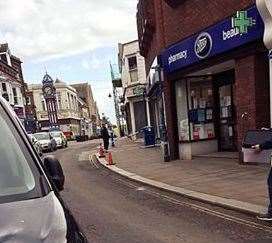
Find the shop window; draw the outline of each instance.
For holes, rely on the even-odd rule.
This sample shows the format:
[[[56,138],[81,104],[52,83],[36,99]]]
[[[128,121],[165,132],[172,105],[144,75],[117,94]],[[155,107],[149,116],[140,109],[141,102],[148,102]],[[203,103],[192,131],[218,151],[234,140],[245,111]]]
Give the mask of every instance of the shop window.
[[[187,93],[186,80],[181,81],[177,82],[176,83],[176,96],[177,112],[178,120],[179,140],[181,141],[189,141],[190,139],[190,133],[188,116],[188,112]]]
[[[214,123],[214,109],[212,81],[210,80],[195,80],[191,79],[188,83],[189,109],[188,114],[190,126],[191,134],[191,140],[198,140],[215,138]]]
[[[214,119],[214,109],[212,81],[206,78],[204,79],[193,79],[183,80],[176,83],[176,96],[178,121],[179,137],[180,141],[195,141],[215,138]]]

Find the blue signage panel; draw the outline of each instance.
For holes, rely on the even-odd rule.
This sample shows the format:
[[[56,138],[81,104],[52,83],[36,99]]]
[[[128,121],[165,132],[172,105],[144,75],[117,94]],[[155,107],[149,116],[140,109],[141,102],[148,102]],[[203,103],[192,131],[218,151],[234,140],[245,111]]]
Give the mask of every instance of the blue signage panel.
[[[162,61],[163,67],[166,73],[170,73],[198,62],[202,60],[230,50],[262,38],[264,33],[264,24],[256,6],[254,6],[244,11],[239,11],[232,17],[222,21],[219,23],[172,46],[165,50],[162,54]]]

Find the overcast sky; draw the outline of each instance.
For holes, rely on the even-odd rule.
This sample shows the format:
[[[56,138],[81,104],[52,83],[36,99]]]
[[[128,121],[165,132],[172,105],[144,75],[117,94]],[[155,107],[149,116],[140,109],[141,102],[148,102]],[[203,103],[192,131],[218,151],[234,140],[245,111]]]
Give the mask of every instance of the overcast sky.
[[[137,38],[136,26],[136,10],[137,0],[9,0],[5,1],[0,1],[0,35],[1,43],[8,42],[12,53],[21,58],[23,62],[23,70],[26,83],[36,83],[41,81],[46,69],[53,78],[57,77],[68,83],[71,83],[88,81],[92,86],[94,94],[100,109],[100,113],[104,112],[108,116],[113,120],[114,116],[113,102],[108,97],[111,87],[109,67],[109,62],[117,63],[117,48],[118,42],[125,42],[133,40]]]

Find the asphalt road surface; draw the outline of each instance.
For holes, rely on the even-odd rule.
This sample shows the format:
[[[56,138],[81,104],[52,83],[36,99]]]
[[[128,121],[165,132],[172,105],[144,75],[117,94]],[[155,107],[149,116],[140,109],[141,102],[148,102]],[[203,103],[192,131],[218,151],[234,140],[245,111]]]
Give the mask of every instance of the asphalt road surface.
[[[71,142],[68,148],[59,150],[54,153],[56,157],[60,160],[66,177],[65,188],[62,195],[88,238],[90,242],[127,243],[153,243],[167,242],[171,243],[180,242],[203,243],[252,242],[256,243],[267,242],[272,242],[272,228],[268,225],[264,225],[253,218],[245,215],[225,210],[196,202],[140,185],[118,176],[96,164],[91,163],[88,156],[93,153],[98,145],[97,141],[91,141],[82,143]]]

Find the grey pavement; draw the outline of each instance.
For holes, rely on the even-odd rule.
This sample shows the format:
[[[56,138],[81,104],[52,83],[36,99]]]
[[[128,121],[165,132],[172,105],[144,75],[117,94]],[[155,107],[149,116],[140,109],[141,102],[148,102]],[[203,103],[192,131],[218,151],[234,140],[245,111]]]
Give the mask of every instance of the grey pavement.
[[[214,197],[221,202],[221,198],[227,202],[235,202],[237,206],[249,208],[245,211],[252,211],[256,213],[264,211],[268,203],[266,179],[269,167],[262,165],[239,165],[236,159],[220,158],[211,158],[203,157],[195,158],[191,161],[179,160],[166,163],[162,161],[162,156],[158,147],[152,148],[142,148],[141,144],[133,142],[128,139],[122,139],[117,141],[116,147],[112,149],[113,157],[114,161],[117,162],[117,167],[129,173],[135,174],[148,180],[150,180],[189,191],[191,195],[195,191],[201,199],[203,195],[208,196],[212,199]]]

